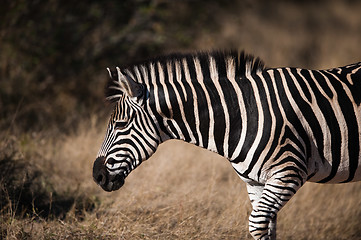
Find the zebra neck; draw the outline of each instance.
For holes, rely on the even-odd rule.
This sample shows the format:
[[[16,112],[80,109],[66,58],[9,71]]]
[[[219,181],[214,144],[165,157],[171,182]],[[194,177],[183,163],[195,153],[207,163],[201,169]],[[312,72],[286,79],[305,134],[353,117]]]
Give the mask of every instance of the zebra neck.
[[[242,153],[246,151],[242,146],[249,147],[245,141],[245,137],[253,139],[257,128],[258,116],[256,101],[252,90],[253,86],[247,77],[262,71],[262,64],[257,60],[243,54],[238,58],[234,56],[227,56],[206,55],[186,57],[163,63],[158,62],[150,64],[148,68],[143,67],[136,76],[143,72],[144,81],[150,93],[148,102],[151,114],[159,125],[160,133],[164,132],[166,137],[161,140],[172,139],[180,139],[212,151],[232,160],[237,157],[242,157]],[[242,126],[247,126],[247,133],[243,130]],[[252,119],[249,124],[246,119]]]
[[[242,146],[239,145],[243,143],[241,137],[242,129],[242,125],[245,125],[244,119],[246,112],[251,113],[253,106],[241,99],[243,95],[245,99],[251,99],[252,104],[255,100],[244,94],[252,87],[247,82],[241,83],[234,78],[230,80],[231,76],[225,77],[214,74],[210,74],[207,78],[190,80],[191,84],[185,81],[171,87],[171,83],[162,88],[163,96],[155,94],[152,101],[154,110],[158,109],[157,114],[157,120],[160,126],[161,132],[164,132],[166,136],[163,140],[170,139],[179,139],[217,153],[231,160],[240,157]],[[252,118],[257,122],[258,116]],[[247,137],[252,137],[249,133]],[[241,91],[241,85],[243,86]]]

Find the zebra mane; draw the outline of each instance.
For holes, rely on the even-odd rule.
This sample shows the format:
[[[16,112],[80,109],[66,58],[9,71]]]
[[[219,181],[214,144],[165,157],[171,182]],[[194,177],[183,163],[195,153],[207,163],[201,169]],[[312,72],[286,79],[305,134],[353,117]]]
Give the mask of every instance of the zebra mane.
[[[136,73],[140,66],[147,69],[149,71],[151,65],[159,64],[164,67],[170,63],[180,62],[184,60],[188,62],[193,62],[196,58],[202,67],[202,71],[209,69],[211,57],[215,61],[218,73],[226,76],[227,68],[227,61],[232,60],[233,62],[235,77],[243,77],[247,74],[253,74],[264,70],[265,66],[262,60],[249,54],[246,54],[244,51],[230,50],[228,51],[222,51],[200,52],[183,54],[185,53],[175,53],[157,57],[144,61],[121,67],[122,73],[130,76],[137,82],[142,82],[142,80],[138,79]],[[115,69],[113,70],[109,70],[110,79],[107,84],[105,94],[107,99],[111,101],[116,101],[122,93],[117,80],[118,79],[118,75]]]

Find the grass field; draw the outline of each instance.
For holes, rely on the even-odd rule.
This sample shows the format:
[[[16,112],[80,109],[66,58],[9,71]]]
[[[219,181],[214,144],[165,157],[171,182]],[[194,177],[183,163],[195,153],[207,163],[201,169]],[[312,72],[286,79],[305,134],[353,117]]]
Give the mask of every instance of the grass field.
[[[92,166],[104,135],[111,109],[102,101],[102,88],[107,77],[105,67],[169,52],[233,48],[242,49],[263,59],[267,67],[292,66],[314,68],[327,68],[341,66],[361,60],[361,1],[248,1],[180,1],[176,4],[166,0],[142,1],[123,0],[117,4],[86,1],[76,4],[53,0],[46,4],[21,0],[15,0],[0,9],[0,123],[0,239],[251,239],[248,229],[248,219],[251,209],[245,186],[226,160],[217,155],[182,142],[172,140],[161,145],[155,155],[128,176],[124,186],[116,192],[106,193],[92,181]],[[280,212],[278,218],[278,239],[361,239],[361,183],[351,183],[340,185],[326,185],[306,183]]]
[[[251,239],[248,230],[248,218],[251,208],[244,185],[226,160],[212,153],[178,141],[167,142],[162,145],[152,159],[144,163],[127,178],[125,186],[117,192],[106,193],[92,181],[91,168],[97,149],[102,140],[102,132],[98,124],[89,123],[73,134],[62,136],[54,142],[49,142],[35,136],[22,143],[18,150],[24,156],[39,156],[33,166],[28,165],[28,174],[38,169],[46,172],[41,181],[34,181],[38,190],[49,194],[56,194],[59,199],[67,199],[73,204],[68,208],[61,208],[56,211],[51,211],[51,204],[46,205],[50,208],[50,215],[41,216],[41,211],[35,209],[21,215],[15,215],[11,207],[3,208],[1,215],[1,234],[4,239],[241,239]],[[361,232],[361,183],[354,183],[339,185],[324,185],[307,183],[286,206],[279,214],[278,235],[280,239],[359,239]],[[33,145],[38,146],[36,153],[32,149]],[[53,207],[61,203],[53,201]],[[43,202],[48,198],[42,196]],[[22,160],[21,155],[17,161]],[[34,193],[35,197],[41,197]]]

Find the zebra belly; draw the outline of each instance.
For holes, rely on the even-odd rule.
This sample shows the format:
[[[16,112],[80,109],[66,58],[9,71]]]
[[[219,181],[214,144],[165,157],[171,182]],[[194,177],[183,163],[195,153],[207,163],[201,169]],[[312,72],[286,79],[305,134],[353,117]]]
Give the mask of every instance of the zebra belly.
[[[309,175],[313,176],[307,180],[311,182],[330,183],[337,183],[361,181],[361,105],[353,108],[356,114],[354,115],[357,125],[350,128],[358,132],[358,141],[355,141],[355,138],[351,138],[345,133],[349,133],[348,129],[350,126],[340,124],[345,121],[338,119],[338,128],[329,127],[329,132],[343,131],[340,142],[338,146],[340,150],[339,154],[342,159],[332,159],[331,147],[324,147],[323,157],[320,156],[316,146],[315,141],[311,142],[312,153],[308,164]],[[351,143],[359,144],[359,147],[356,146],[357,151],[353,158],[349,158],[351,150],[354,146]],[[328,139],[327,132],[328,130],[323,129],[323,139]],[[319,121],[321,126],[327,126],[327,122],[323,121]]]
[[[336,171],[330,162],[326,161],[322,162],[321,159],[316,159],[316,161],[312,161],[312,164],[309,163],[309,168],[311,176],[307,181],[311,182],[324,183],[328,183],[332,184],[337,183],[352,182],[361,181],[361,159],[358,160],[358,165],[356,171],[353,170],[351,173],[349,165],[349,159],[342,159]],[[322,180],[329,178],[330,175],[334,176],[326,181]],[[353,176],[350,180],[349,178],[352,173]]]

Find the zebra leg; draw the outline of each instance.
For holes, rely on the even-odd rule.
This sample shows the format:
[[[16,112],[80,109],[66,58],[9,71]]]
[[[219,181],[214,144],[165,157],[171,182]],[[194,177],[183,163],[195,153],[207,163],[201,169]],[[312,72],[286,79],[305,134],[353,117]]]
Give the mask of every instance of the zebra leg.
[[[261,198],[264,187],[264,185],[257,182],[244,180],[247,181],[247,189],[249,198],[253,208],[255,208],[260,198]],[[270,220],[270,222],[268,228],[268,234],[270,237],[270,239],[276,239],[276,231],[277,219],[277,215]]]
[[[268,231],[268,235],[269,235],[271,240],[275,240],[276,238],[276,231],[277,219],[277,215],[275,215],[270,221],[268,228],[269,228]]]
[[[244,180],[247,184],[247,190],[249,198],[253,208],[257,205],[258,202],[262,195],[263,190],[265,185],[254,181]]]
[[[302,185],[305,181],[305,177],[301,177],[296,168],[292,167],[283,169],[291,170],[286,172],[280,170],[267,181],[263,189],[261,196],[257,202],[253,204],[253,210],[249,218],[249,230],[254,239],[267,240],[271,239],[275,239],[276,235],[276,228],[277,214],[279,210],[283,207]]]
[[[257,206],[257,204],[260,199],[262,195],[263,190],[265,185],[261,184],[257,182],[249,181],[247,181],[247,189],[249,198],[252,205],[253,209]],[[276,229],[277,219],[277,215],[271,219],[269,224],[268,227],[268,235],[270,238],[271,239],[276,239]]]

